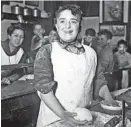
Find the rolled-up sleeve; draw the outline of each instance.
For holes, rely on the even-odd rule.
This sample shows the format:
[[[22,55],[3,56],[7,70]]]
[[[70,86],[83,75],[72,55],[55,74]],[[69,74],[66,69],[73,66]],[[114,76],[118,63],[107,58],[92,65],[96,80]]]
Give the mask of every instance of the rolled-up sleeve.
[[[103,73],[103,69],[100,62],[98,62],[98,63],[95,76],[94,81],[94,99],[96,99],[100,98],[99,93],[100,89],[105,85],[107,85],[107,82],[105,78]]]
[[[34,64],[34,72],[35,86],[36,90],[40,91],[41,93],[46,94],[50,92],[56,84],[56,81],[54,81],[53,66],[51,60],[51,45],[46,45],[42,47],[41,47],[36,56]]]

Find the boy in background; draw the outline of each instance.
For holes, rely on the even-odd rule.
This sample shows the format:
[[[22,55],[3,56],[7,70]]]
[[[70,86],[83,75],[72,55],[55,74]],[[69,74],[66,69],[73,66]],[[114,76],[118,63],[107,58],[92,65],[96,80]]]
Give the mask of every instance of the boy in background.
[[[92,46],[92,42],[96,35],[96,33],[94,29],[92,28],[88,28],[87,30],[86,28],[85,35],[82,40],[82,43],[89,46]]]
[[[130,54],[126,51],[127,49],[127,42],[123,40],[119,40],[121,41],[118,41],[117,47],[118,45],[118,51],[114,54],[115,68],[118,69],[122,69],[122,74],[121,87],[123,88],[127,88],[129,84],[129,80],[128,75],[129,77],[128,70],[130,67],[131,69],[131,54]],[[118,80],[120,80],[119,78]]]
[[[34,23],[33,29],[34,35],[32,39],[31,46],[31,51],[36,51],[37,52],[40,47],[45,44],[46,44],[46,40],[45,37],[46,39],[45,33],[45,29],[40,23],[36,23],[35,25]]]

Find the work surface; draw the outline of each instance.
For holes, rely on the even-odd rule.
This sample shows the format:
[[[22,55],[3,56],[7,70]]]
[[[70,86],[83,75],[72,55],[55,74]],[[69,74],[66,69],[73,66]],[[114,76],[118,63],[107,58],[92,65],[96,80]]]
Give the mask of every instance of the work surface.
[[[91,107],[87,109],[89,109],[90,110],[93,117],[93,124],[91,125],[85,124],[87,125],[81,126],[76,126],[79,127],[104,127],[105,124],[111,119],[116,116],[117,117],[121,116],[121,112],[117,112],[104,110],[101,106],[99,102],[93,101],[93,103]],[[131,92],[131,88],[127,88],[129,89],[122,89],[118,91],[113,92],[112,94],[115,98],[116,99],[120,100],[124,99],[123,97],[127,95],[125,94],[124,96],[124,93],[128,92],[127,91]],[[131,127],[131,108],[129,105],[129,107],[125,109],[126,118],[125,119],[125,127]],[[77,127],[75,126],[71,126],[67,124],[66,124],[62,121],[58,121],[60,122],[56,123],[56,127]],[[115,126],[115,127],[122,127],[122,120]],[[110,127],[114,127],[114,126],[110,126]],[[51,127],[50,125],[49,127]]]
[[[8,99],[10,99],[14,97],[25,95],[31,93],[36,92],[35,88],[34,87],[34,81],[31,79],[27,79],[29,80],[20,80],[13,83],[11,85],[2,87],[1,95],[1,99],[3,100]],[[100,103],[94,101],[94,104],[88,109],[92,111],[91,112],[93,116],[94,121],[92,125],[86,125],[82,127],[104,127],[104,124],[108,121],[115,116],[117,116],[121,115],[120,113],[112,114],[115,112],[108,112],[103,109],[100,105]],[[131,88],[127,88],[129,89],[124,89],[117,91],[116,91],[112,93],[116,98],[116,99],[120,100],[124,99],[124,94],[122,95],[122,93],[125,93],[126,91],[131,89]],[[126,109],[126,115],[130,120],[128,120],[127,119],[126,127],[131,127],[130,121],[131,120],[131,107]],[[61,127],[69,127],[66,125],[61,123]],[[121,127],[117,125],[116,127]],[[121,93],[122,96],[119,96]],[[131,98],[126,97],[129,99],[131,99]]]
[[[14,82],[10,85],[6,86],[2,86],[1,91],[1,98],[2,100],[7,99],[8,99],[19,96],[29,94],[27,93],[32,93],[36,91],[34,85],[34,80],[32,79],[28,79],[26,80],[19,80]]]
[[[93,124],[89,125],[87,124],[83,126],[77,126],[78,127],[104,127],[105,123],[107,123],[110,119],[114,117],[114,114],[113,116],[106,114],[97,112],[91,111],[94,121]],[[76,127],[76,126],[72,126],[64,123],[63,121],[59,121],[59,123],[58,121],[55,127]],[[131,127],[131,123],[127,118],[126,122],[126,126],[124,127]],[[121,122],[114,127],[122,127],[121,124]],[[51,127],[53,126],[48,126]],[[112,127],[111,125],[110,127]]]

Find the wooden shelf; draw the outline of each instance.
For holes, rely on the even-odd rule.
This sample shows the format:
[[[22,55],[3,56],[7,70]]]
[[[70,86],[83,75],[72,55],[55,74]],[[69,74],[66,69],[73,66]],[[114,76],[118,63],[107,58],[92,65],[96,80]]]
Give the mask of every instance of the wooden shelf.
[[[5,19],[17,20],[17,15],[16,14],[8,13],[2,13],[2,20]],[[28,16],[23,16],[23,18],[25,21],[29,21],[41,19],[49,19],[50,17],[45,18],[47,17],[44,18],[40,17],[35,17],[30,15]]]

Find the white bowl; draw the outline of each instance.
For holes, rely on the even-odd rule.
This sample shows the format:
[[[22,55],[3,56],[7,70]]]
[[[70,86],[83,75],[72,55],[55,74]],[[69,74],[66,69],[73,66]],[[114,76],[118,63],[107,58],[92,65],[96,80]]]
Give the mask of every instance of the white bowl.
[[[114,100],[120,105],[118,106],[107,105],[103,103],[102,102],[105,102],[103,101],[101,102],[101,103],[100,103],[102,108],[107,110],[118,111],[122,110],[122,101]],[[125,107],[129,106],[127,104],[127,103],[125,103]]]

